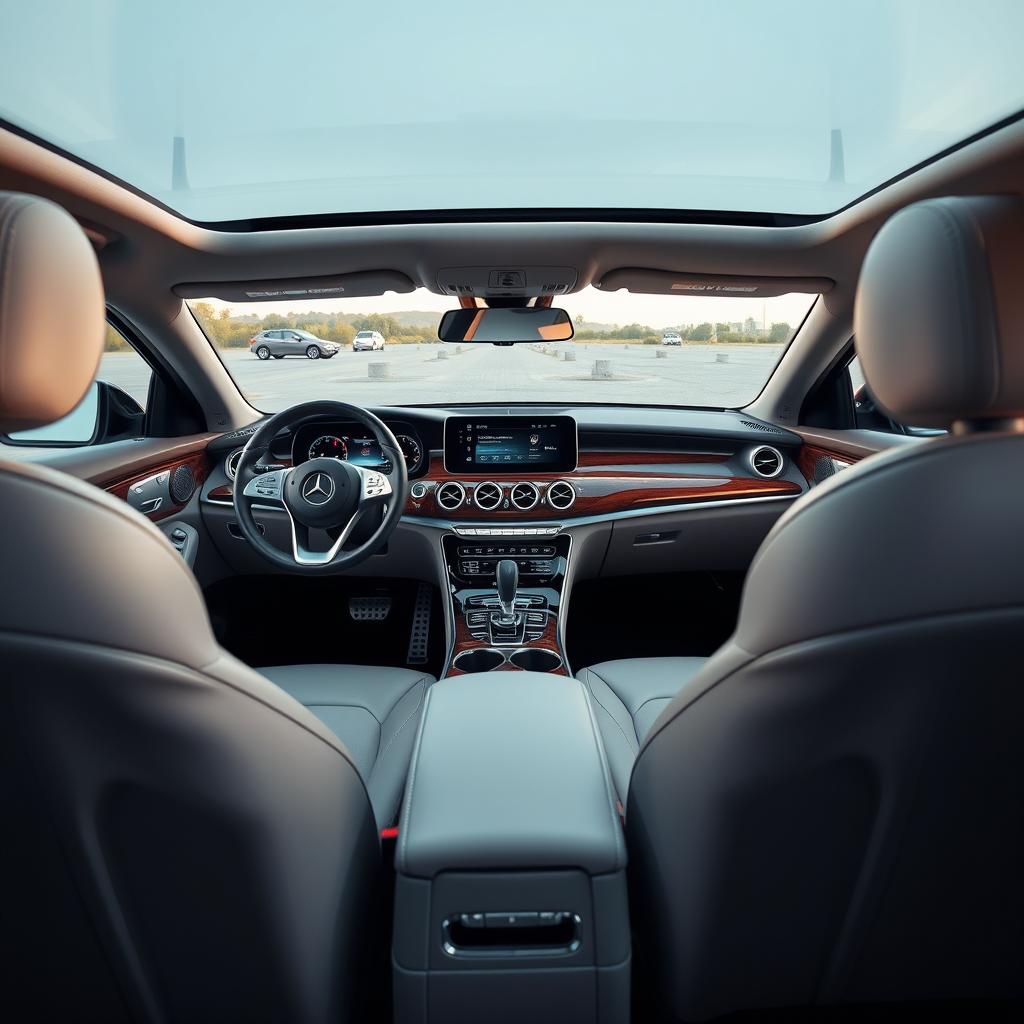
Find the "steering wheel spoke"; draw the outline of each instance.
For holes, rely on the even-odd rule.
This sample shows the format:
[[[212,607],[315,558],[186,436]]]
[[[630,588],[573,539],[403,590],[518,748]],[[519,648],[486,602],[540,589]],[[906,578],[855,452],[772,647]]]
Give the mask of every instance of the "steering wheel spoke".
[[[297,566],[303,567],[328,565],[334,560],[362,518],[365,511],[365,507],[359,507],[344,527],[325,531],[333,539],[329,549],[321,551],[314,550],[311,545],[311,531],[309,527],[298,521],[289,513],[292,542],[292,556]]]
[[[284,507],[284,488],[288,477],[292,471],[288,468],[267,472],[253,476],[245,485],[242,493],[243,497],[250,499],[257,503],[271,504],[275,506]]]

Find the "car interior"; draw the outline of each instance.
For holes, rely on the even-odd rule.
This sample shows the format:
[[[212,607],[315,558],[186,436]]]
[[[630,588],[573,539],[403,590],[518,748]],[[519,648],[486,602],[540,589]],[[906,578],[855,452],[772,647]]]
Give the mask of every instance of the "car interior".
[[[1024,531],[1024,78],[1018,56],[1024,9],[994,0],[974,9],[907,1],[825,13],[798,5],[699,5],[589,19],[538,10],[535,24],[565,39],[563,110],[543,109],[561,87],[493,50],[505,13],[476,11],[426,63],[437,23],[404,2],[395,18],[298,3],[324,30],[282,9],[249,20],[237,5],[61,5],[22,12],[0,42],[0,502],[4,1018],[40,1021],[528,1022],[1019,1020],[1024,994]],[[350,31],[394,52],[396,82],[353,82],[318,39]],[[649,65],[594,111],[595,52],[642,46]],[[745,68],[731,60],[768,36],[799,47],[833,24],[836,52]],[[294,82],[245,71],[258,46],[302,52]],[[654,37],[692,32],[691,57]],[[240,60],[210,64],[215,38]],[[703,112],[679,107],[695,89],[708,96]],[[492,73],[487,96],[464,86]]]

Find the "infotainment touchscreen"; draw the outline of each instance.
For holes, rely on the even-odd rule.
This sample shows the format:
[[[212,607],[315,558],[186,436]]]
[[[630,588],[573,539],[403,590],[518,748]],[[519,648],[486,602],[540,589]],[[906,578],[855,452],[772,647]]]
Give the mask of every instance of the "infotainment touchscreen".
[[[465,417],[451,416],[445,422],[444,454],[446,470],[453,473],[519,473],[530,470],[538,472],[555,473],[573,470],[577,464],[577,433],[575,420],[568,416],[531,417],[525,416]]]

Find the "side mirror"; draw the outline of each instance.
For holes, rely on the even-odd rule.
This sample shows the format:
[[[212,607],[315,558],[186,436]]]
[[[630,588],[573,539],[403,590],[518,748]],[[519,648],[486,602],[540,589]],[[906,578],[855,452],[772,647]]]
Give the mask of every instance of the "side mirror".
[[[1,438],[4,443],[19,446],[44,447],[76,447],[141,436],[145,427],[145,412],[141,405],[121,388],[103,381],[94,381],[77,407],[68,415],[53,423],[40,427],[14,432]]]

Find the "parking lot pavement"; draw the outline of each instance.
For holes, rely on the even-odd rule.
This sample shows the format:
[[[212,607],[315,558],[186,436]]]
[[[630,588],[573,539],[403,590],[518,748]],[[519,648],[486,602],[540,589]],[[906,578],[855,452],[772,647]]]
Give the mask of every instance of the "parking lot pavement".
[[[779,345],[699,345],[676,347],[574,343],[504,347],[430,344],[389,346],[382,352],[354,352],[344,348],[331,360],[288,359],[259,361],[246,349],[222,349],[220,355],[239,386],[256,407],[272,413],[304,401],[327,398],[363,405],[460,403],[465,402],[596,402],[679,405],[737,406],[755,398],[784,349]],[[103,358],[99,375],[144,401],[146,376],[133,353],[107,353]],[[385,379],[370,378],[370,364],[386,364]],[[595,360],[608,361],[607,377],[594,377]],[[563,358],[567,351],[576,353],[574,362]]]

